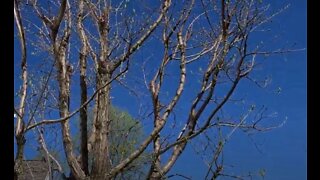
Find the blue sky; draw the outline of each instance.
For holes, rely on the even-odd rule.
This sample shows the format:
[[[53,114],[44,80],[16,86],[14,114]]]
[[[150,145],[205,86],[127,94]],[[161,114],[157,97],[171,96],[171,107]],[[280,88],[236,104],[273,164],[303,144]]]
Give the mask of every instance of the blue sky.
[[[271,84],[265,89],[258,88],[251,83],[245,82],[241,83],[239,89],[234,96],[246,96],[248,104],[252,103],[258,106],[267,106],[270,112],[277,112],[278,116],[271,123],[280,123],[287,118],[285,125],[280,128],[263,133],[257,133],[250,137],[246,134],[240,131],[235,133],[225,147],[224,154],[226,169],[228,173],[240,174],[245,174],[249,172],[256,173],[261,169],[265,169],[266,173],[265,179],[269,180],[301,180],[306,179],[306,123],[307,119],[306,108],[306,51],[302,51],[281,55],[277,55],[266,58],[258,58],[257,61],[263,62],[263,66],[253,73],[258,77],[271,77]],[[270,26],[272,30],[271,37],[256,37],[268,40],[267,46],[271,48],[288,47],[295,44],[294,48],[306,48],[306,2],[298,0],[286,1],[275,1],[265,1],[270,2],[272,9],[276,10],[290,3],[289,8],[274,19]],[[189,145],[178,161],[172,171],[190,176],[194,179],[202,179],[205,174],[206,167],[203,163],[200,156],[194,154],[193,147]],[[113,93],[114,98],[113,103],[127,111],[135,117],[137,117],[139,108],[137,99],[128,95],[128,91],[116,84]],[[184,109],[190,106],[184,107],[184,102],[179,103],[181,117],[185,116],[183,113]],[[135,56],[147,58],[143,51]],[[148,50],[153,51],[157,51],[157,45],[154,45]],[[79,101],[73,101],[73,109],[78,106]],[[27,151],[27,156],[31,158],[34,152]],[[18,83],[15,76],[15,88],[17,88]],[[132,74],[138,75],[140,74],[132,70]],[[275,35],[279,36],[273,41],[272,39]],[[15,40],[15,52],[18,45]],[[15,61],[20,56],[15,54]],[[141,66],[138,62],[134,67]],[[17,74],[16,68],[20,66],[15,65],[15,71]],[[279,88],[281,88],[281,92],[277,94]],[[149,129],[145,129],[146,135]],[[175,80],[173,76],[172,83]]]

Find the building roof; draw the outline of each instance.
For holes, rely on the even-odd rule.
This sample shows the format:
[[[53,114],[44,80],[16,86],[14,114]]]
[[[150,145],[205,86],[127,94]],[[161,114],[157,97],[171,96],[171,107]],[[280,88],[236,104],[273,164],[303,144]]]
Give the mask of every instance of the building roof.
[[[24,160],[22,164],[22,173],[19,177],[19,179],[24,180],[44,180],[49,179],[49,173],[48,164],[46,161],[42,160]],[[51,167],[52,171],[57,169],[57,167],[52,163]]]

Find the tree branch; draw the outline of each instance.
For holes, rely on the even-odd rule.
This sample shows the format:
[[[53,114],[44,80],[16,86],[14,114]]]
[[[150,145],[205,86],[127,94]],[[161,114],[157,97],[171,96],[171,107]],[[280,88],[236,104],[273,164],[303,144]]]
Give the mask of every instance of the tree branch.
[[[26,128],[26,132],[27,131],[36,127],[40,125],[49,124],[59,123],[65,121],[69,119],[79,112],[79,111],[90,103],[98,93],[100,90],[104,88],[110,84],[116,79],[126,72],[129,69],[127,68],[125,69],[109,81],[105,84],[96,90],[87,101],[83,104],[77,109],[72,112],[67,116],[62,118],[51,120],[43,120],[30,126]]]
[[[151,25],[150,26],[143,36],[133,45],[131,47],[124,55],[114,62],[113,66],[111,70],[112,71],[114,71],[118,66],[119,68],[120,64],[127,60],[131,54],[133,54],[145,41],[152,33],[160,23],[162,19],[167,11],[171,4],[171,0],[164,0],[164,3],[161,12],[159,16],[153,24]]]

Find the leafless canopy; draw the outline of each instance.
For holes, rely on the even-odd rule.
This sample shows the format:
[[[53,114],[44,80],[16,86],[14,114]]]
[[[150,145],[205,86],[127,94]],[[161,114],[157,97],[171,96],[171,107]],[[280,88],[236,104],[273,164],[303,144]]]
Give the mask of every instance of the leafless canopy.
[[[256,112],[254,107],[250,107],[237,119],[224,118],[221,114],[226,104],[234,104],[232,96],[240,82],[245,79],[250,79],[250,73],[255,69],[257,56],[275,53],[282,53],[286,51],[266,51],[261,44],[251,44],[251,36],[279,12],[268,15],[269,6],[257,0],[162,0],[158,1],[126,0],[115,1],[109,0],[62,0],[58,1],[14,0],[14,14],[17,34],[21,49],[20,56],[20,88],[17,92],[15,110],[17,117],[15,124],[15,135],[17,146],[15,162],[15,174],[17,179],[21,173],[27,134],[32,130],[38,134],[40,143],[47,155],[48,161],[52,160],[62,169],[58,161],[50,154],[43,135],[49,126],[57,124],[61,130],[61,141],[67,162],[74,179],[113,179],[126,170],[146,150],[153,155],[146,174],[146,179],[160,179],[168,176],[169,172],[193,138],[204,136],[207,142],[214,142],[212,159],[208,163],[206,178],[214,179],[223,174],[223,165],[219,158],[225,144],[236,130],[265,131],[279,126],[264,127],[260,125],[265,113],[263,109]],[[128,107],[137,104],[136,110],[141,123],[147,127],[153,124],[146,137],[134,151],[120,162],[114,165],[109,156],[110,121],[109,116],[113,93],[115,101],[120,98],[113,90],[120,87],[126,90],[128,98],[136,99],[135,103],[128,101]],[[80,156],[76,153],[73,145],[70,124],[77,120],[79,115],[81,138]],[[93,111],[93,127],[88,127],[88,109]],[[209,132],[220,134],[218,140],[213,140]],[[219,133],[222,127],[229,130],[225,136]],[[246,121],[256,113],[252,121]],[[90,152],[93,158],[89,159]]]

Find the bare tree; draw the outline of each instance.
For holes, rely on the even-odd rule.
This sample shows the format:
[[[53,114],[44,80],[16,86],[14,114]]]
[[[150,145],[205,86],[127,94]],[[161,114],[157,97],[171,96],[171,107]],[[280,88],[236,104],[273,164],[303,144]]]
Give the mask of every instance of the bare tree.
[[[139,0],[135,1],[125,0],[120,1],[102,0],[95,1],[83,0],[39,1],[35,0],[21,1],[14,0],[15,20],[21,46],[21,89],[16,97],[19,101],[14,110],[17,117],[15,132],[17,151],[15,161],[15,174],[17,179],[21,173],[21,163],[23,159],[27,133],[31,130],[40,127],[44,129],[55,124],[60,124],[61,138],[66,159],[73,179],[114,179],[146,151],[151,151],[153,160],[149,165],[147,179],[161,179],[167,177],[169,172],[192,140],[197,137],[204,136],[207,142],[213,143],[213,156],[208,165],[207,178],[213,179],[227,174],[223,173],[223,164],[219,162],[224,145],[237,129],[247,130],[264,131],[278,127],[279,125],[268,127],[259,125],[265,117],[256,118],[250,123],[246,121],[255,109],[251,108],[236,120],[220,119],[218,115],[222,112],[225,105],[232,102],[232,96],[241,80],[251,80],[250,75],[256,65],[256,56],[288,52],[292,50],[265,50],[263,45],[251,40],[251,36],[273,17],[284,9],[267,16],[269,6],[255,0],[186,0],[178,1],[164,0],[151,2]],[[148,135],[135,150],[116,164],[110,157],[110,138],[112,131],[110,124],[111,93],[113,88],[118,85],[140,98],[143,114],[140,118],[142,126],[153,121],[153,128]],[[70,124],[78,113],[80,117],[81,146],[79,154],[75,153],[73,144]],[[221,132],[222,127],[230,129],[229,133],[225,135],[221,133],[218,140],[214,140],[207,136],[206,132]],[[93,107],[93,126],[88,128],[88,107]],[[42,148],[46,149],[45,139],[40,132]],[[182,105],[189,108],[182,113],[177,113]],[[59,118],[51,118],[50,114],[58,113]],[[41,65],[43,73],[38,72],[37,65]],[[32,57],[39,60],[28,64]],[[148,61],[143,57],[146,53],[150,57]],[[71,111],[72,104],[79,106]],[[33,55],[34,50],[42,55]],[[92,156],[92,167],[88,162]],[[156,53],[151,49],[156,46]],[[168,158],[162,158],[165,153]],[[27,87],[33,82],[32,87]]]

